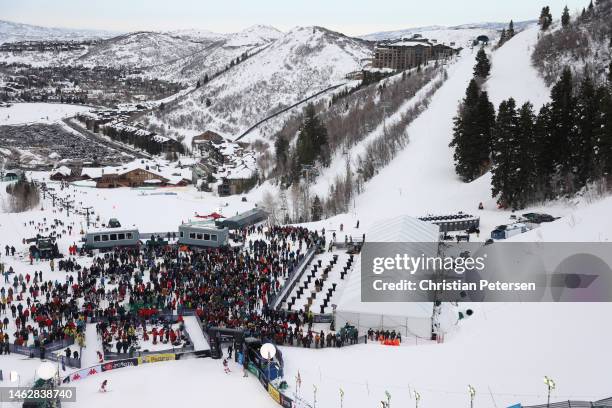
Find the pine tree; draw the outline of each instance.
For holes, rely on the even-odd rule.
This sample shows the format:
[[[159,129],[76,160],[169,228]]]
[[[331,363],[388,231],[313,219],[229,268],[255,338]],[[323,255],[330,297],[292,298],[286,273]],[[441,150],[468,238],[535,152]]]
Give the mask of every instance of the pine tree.
[[[478,52],[476,58],[477,63],[474,68],[474,76],[476,76],[485,79],[489,76],[491,65],[489,60],[483,47],[481,47]]]
[[[313,164],[318,158],[325,162],[329,159],[325,156],[327,141],[327,130],[316,115],[314,105],[310,104],[305,108],[305,118],[299,133],[296,147],[298,156],[299,164]]]
[[[516,208],[523,208],[529,203],[534,201],[537,195],[539,185],[536,170],[536,164],[531,156],[535,153],[536,143],[535,135],[536,129],[536,117],[531,103],[527,102],[521,106],[518,112],[517,135],[517,145],[518,147],[516,176],[520,181],[517,186],[516,201],[512,204]]]
[[[518,176],[517,168],[519,168],[520,152],[518,144],[518,119],[515,100],[511,98],[502,102],[499,107],[495,126],[493,132],[493,150],[492,154],[493,158],[492,175],[492,193],[494,197],[498,197],[497,201],[500,206],[507,207],[517,208],[520,203],[520,185],[522,182]]]
[[[550,12],[550,6],[546,6],[542,8],[542,9],[539,20],[539,24],[542,31],[547,31],[550,26],[551,25],[553,20],[552,16]]]
[[[507,31],[507,35],[508,39],[510,39],[515,35],[514,24],[512,19],[509,24],[509,26]]]
[[[480,167],[478,175],[482,175],[490,163],[492,143],[492,132],[496,118],[494,105],[490,102],[487,91],[482,91],[479,96],[476,108],[477,137],[478,153],[479,151],[478,162]]]
[[[570,17],[569,10],[567,6],[565,6],[562,14],[561,21],[563,27],[568,27],[570,23]]]
[[[551,99],[550,110],[551,122],[550,135],[554,148],[554,152],[551,152],[556,170],[561,178],[566,191],[573,189],[573,180],[571,179],[573,163],[570,158],[570,141],[575,136],[571,135],[575,132],[575,99],[573,95],[573,88],[572,75],[568,66],[563,71],[559,80],[553,87],[551,91]]]
[[[550,94],[551,100],[551,117],[553,125],[552,132],[559,155],[557,158],[556,164],[567,171],[570,164],[568,161],[569,140],[574,129],[574,115],[575,113],[574,108],[576,101],[573,94],[574,91],[573,86],[572,72],[568,66],[563,71],[559,80],[553,87]]]
[[[480,93],[480,89],[476,81],[473,78],[469,83],[466,91],[466,95],[463,102],[464,106],[471,107],[476,106]]]
[[[279,169],[284,169],[287,163],[288,157],[289,143],[286,138],[279,135],[275,141],[275,149],[276,163]]]
[[[312,201],[311,211],[311,215],[312,221],[320,221],[322,218],[323,214],[323,210],[321,201],[318,195],[315,195],[315,196]]]
[[[601,121],[602,125],[601,130],[596,141],[595,159],[599,173],[608,179],[612,173],[612,92],[610,88],[601,87],[601,91],[602,95],[601,100]]]
[[[454,119],[454,129],[453,138],[449,146],[454,148],[455,170],[464,182],[469,182],[483,174],[488,165],[490,156],[490,147],[491,129],[494,123],[495,117],[494,106],[489,102],[487,92],[481,93],[475,80],[472,80],[468,86],[465,97],[460,106],[458,114]]]
[[[507,41],[507,36],[505,28],[503,28],[501,33],[498,45],[501,46]]]
[[[552,198],[552,187],[551,183],[556,167],[555,163],[556,161],[554,141],[552,137],[552,117],[550,104],[546,104],[540,110],[536,119],[534,133],[533,153],[534,159],[536,183],[535,189],[538,194],[537,199]]]
[[[603,95],[595,89],[593,82],[588,75],[585,75],[581,83],[576,102],[576,128],[575,132],[571,133],[570,146],[572,168],[576,181],[576,187],[580,188],[595,177],[595,164],[594,149],[603,125],[600,110]]]

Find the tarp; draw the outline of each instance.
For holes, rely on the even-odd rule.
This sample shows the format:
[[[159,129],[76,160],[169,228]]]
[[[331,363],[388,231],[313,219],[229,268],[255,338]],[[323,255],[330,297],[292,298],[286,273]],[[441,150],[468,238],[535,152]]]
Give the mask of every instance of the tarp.
[[[212,219],[216,220],[220,218],[225,218],[224,216],[216,212],[213,212],[213,213],[206,215],[201,215],[196,213],[196,218],[199,218]]]
[[[430,339],[432,326],[433,302],[361,302],[361,257],[356,257],[352,271],[348,275],[348,279],[338,302],[336,312],[336,327],[341,327],[346,323],[357,326],[362,334],[370,328],[375,329],[396,330],[404,336],[416,336]],[[439,240],[439,226],[421,221],[413,217],[404,215],[378,222],[371,230],[366,233],[366,242],[405,243],[418,243],[417,248],[419,252],[429,256],[435,256],[437,252],[437,244]]]

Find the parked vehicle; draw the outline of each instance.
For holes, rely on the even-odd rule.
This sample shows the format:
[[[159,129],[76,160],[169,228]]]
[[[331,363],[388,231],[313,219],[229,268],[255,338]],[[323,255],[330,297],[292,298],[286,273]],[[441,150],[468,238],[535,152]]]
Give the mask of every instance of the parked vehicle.
[[[140,244],[140,232],[136,229],[106,228],[108,229],[97,229],[92,231],[88,231],[83,239],[84,243],[83,247],[86,249],[108,249],[116,247],[125,247],[136,246]]]

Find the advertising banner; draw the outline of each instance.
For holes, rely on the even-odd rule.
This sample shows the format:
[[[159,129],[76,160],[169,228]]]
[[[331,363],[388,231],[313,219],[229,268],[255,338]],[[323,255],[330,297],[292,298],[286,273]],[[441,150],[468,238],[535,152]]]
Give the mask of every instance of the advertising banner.
[[[176,354],[172,353],[160,353],[162,354],[157,354],[147,355],[140,357],[139,358],[139,364],[150,363],[152,363],[164,361],[171,361],[176,360]]]
[[[292,399],[288,397],[283,394],[281,394],[281,400],[280,404],[285,408],[292,408],[294,407]]]
[[[249,371],[256,376],[259,377],[259,371],[257,367],[251,362],[249,362],[248,365],[248,371]]]
[[[315,314],[313,317],[313,322],[316,323],[331,323],[333,320],[333,315],[331,314]]]
[[[138,364],[138,358],[130,358],[132,359],[127,359],[114,361],[102,364],[102,370],[103,372],[121,368],[132,366],[137,366]]]
[[[82,369],[75,372],[64,378],[62,382],[66,383],[79,380],[87,377],[93,375],[97,374],[103,371],[102,367],[100,365],[96,365],[91,367]]]
[[[279,404],[281,403],[281,399],[279,391],[271,384],[268,384],[268,392],[274,401],[275,401]]]

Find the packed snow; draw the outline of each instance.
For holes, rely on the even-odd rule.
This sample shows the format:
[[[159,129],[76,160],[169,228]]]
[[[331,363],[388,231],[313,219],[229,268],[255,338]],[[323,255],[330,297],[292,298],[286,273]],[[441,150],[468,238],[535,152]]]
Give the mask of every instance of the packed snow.
[[[550,99],[550,90],[545,84],[543,79],[531,62],[531,56],[534,47],[537,42],[540,31],[538,25],[533,25],[518,33],[514,37],[493,53],[491,75],[487,82],[486,89],[493,104],[497,108],[502,101],[512,96],[519,106],[526,102],[531,102],[536,111]]]
[[[55,123],[65,118],[72,117],[79,113],[91,110],[92,108],[87,106],[63,104],[43,103],[16,103],[8,107],[0,107],[0,126],[5,125],[17,125],[33,123]]]
[[[109,406],[125,406],[126,402],[139,406],[154,407],[195,405],[240,407],[247,406],[262,408],[273,408],[278,406],[263,389],[258,380],[254,378],[242,378],[242,371],[239,366],[231,365],[232,373],[225,374],[220,360],[202,359],[193,359],[189,360],[169,361],[111,371],[88,377],[72,384],[77,387],[77,402],[71,405],[77,408],[83,407],[92,408],[105,408]],[[108,380],[108,390],[105,394],[98,391],[103,380]]]

